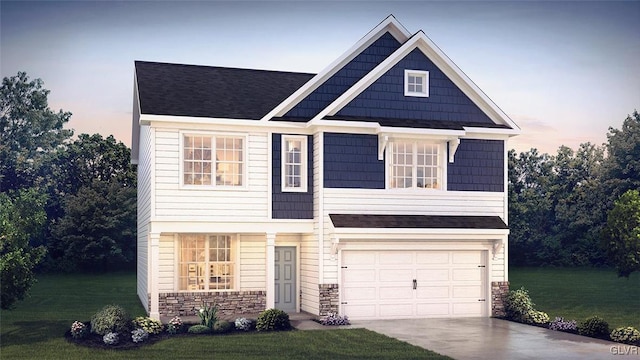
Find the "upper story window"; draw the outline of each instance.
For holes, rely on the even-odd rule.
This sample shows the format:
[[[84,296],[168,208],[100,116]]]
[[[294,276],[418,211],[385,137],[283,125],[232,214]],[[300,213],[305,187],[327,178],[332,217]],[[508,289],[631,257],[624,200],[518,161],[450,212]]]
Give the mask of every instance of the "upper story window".
[[[405,96],[424,97],[429,97],[429,72],[420,70],[405,70],[405,81],[404,94]]]
[[[245,183],[245,137],[239,136],[217,135],[184,135],[183,142],[183,185],[207,185],[237,187],[242,187]]]
[[[201,290],[230,290],[235,288],[235,241],[231,235],[182,234],[179,237],[179,263],[178,267],[179,289],[188,291]]]
[[[281,165],[282,171],[282,191],[303,192],[307,191],[307,136],[300,136],[282,135]]]
[[[436,189],[442,189],[443,164],[442,155],[444,151],[442,145],[436,143],[432,143],[417,141],[399,141],[390,143],[387,148],[389,152],[388,160],[389,188],[413,188]]]

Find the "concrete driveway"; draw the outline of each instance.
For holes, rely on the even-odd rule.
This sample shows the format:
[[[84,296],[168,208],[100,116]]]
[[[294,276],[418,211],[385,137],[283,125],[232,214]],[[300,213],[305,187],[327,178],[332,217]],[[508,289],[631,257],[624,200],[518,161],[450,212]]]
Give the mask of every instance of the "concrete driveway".
[[[352,327],[362,327],[459,360],[476,359],[514,360],[535,359],[631,359],[640,360],[640,349],[637,347],[565,333],[493,318],[463,318],[461,319],[429,319],[352,321]]]

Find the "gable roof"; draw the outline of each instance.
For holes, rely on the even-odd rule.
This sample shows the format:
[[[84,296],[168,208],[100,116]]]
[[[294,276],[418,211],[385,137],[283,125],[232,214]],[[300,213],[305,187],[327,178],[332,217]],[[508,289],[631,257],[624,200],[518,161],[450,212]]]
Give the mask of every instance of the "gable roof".
[[[259,119],[299,88],[315,75],[314,74],[218,67],[135,61],[135,72],[140,110],[141,114],[243,119]]]
[[[410,228],[447,229],[508,229],[508,227],[499,216],[459,216],[437,215],[385,215],[363,214],[329,214],[330,218],[335,228]]]

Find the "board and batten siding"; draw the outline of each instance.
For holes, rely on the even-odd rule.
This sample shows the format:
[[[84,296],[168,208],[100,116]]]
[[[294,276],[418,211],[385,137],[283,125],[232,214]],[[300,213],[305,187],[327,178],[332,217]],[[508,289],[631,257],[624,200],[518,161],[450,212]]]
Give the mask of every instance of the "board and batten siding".
[[[152,160],[151,157],[152,132],[149,126],[141,126],[139,143],[140,149],[137,170],[137,274],[137,294],[143,306],[147,311],[149,310],[148,297],[149,290],[148,281],[148,240],[151,215]]]
[[[263,220],[267,218],[268,206],[268,171],[267,167],[268,145],[266,133],[249,133],[247,137],[247,173],[244,178],[248,185],[241,189],[222,189],[218,190],[214,187],[185,187],[181,185],[180,172],[180,138],[181,134],[178,130],[166,129],[156,129],[155,154],[156,165],[155,180],[156,184],[155,199],[155,220],[198,221],[198,220],[219,221],[250,222],[254,220]]]
[[[431,191],[393,191],[382,189],[334,189],[324,188],[323,220],[325,241],[323,246],[324,278],[324,283],[338,282],[338,264],[337,257],[331,255],[331,242],[329,237],[333,230],[329,214],[349,213],[354,214],[391,214],[414,215],[455,215],[478,216],[504,216],[504,193],[498,192]],[[491,277],[500,278],[498,262]]]

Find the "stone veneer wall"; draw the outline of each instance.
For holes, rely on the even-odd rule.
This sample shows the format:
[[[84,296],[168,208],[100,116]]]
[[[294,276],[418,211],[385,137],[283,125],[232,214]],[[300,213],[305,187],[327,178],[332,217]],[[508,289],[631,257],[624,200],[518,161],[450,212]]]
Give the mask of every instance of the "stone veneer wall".
[[[195,292],[163,293],[159,293],[159,311],[161,316],[190,316],[195,315],[195,309],[202,308],[203,302],[211,305],[215,303],[218,305],[218,314],[223,315],[252,314],[256,314],[266,309],[266,291],[234,291],[232,292],[219,292],[215,293]]]
[[[338,313],[339,309],[339,299],[338,284],[319,284],[319,316],[326,316],[329,312]]]
[[[493,317],[505,317],[504,303],[505,299],[508,294],[509,290],[509,281],[497,281],[491,283],[492,312]]]

